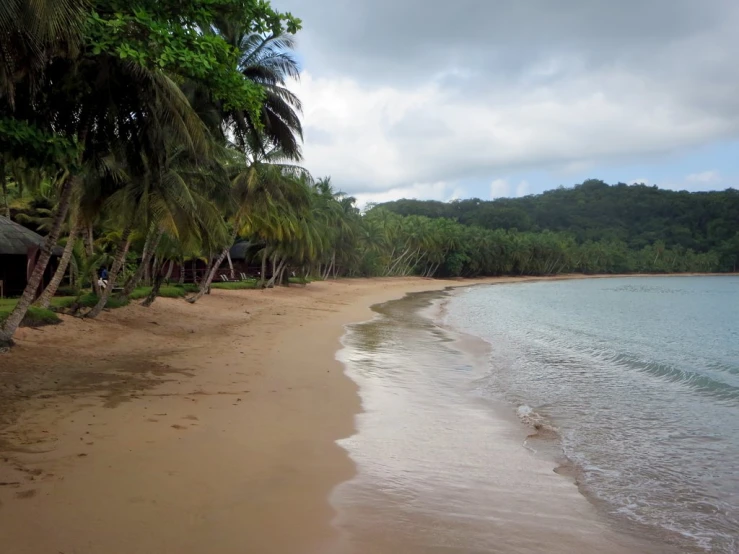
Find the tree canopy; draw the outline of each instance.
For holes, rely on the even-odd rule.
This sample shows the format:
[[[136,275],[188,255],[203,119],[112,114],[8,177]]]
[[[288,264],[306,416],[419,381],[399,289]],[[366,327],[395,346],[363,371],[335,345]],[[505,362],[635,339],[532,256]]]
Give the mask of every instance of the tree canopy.
[[[592,179],[570,188],[562,187],[539,194],[518,198],[485,201],[478,199],[458,200],[446,203],[434,201],[402,200],[385,203],[381,207],[399,215],[415,215],[433,218],[443,217],[455,220],[462,224],[490,229],[514,230],[524,232],[551,232],[566,233],[580,244],[590,241],[620,241],[629,249],[640,249],[660,242],[669,248],[689,249],[699,253],[720,252],[736,239],[739,228],[739,191],[735,189],[711,192],[693,192],[665,190],[655,186],[618,184],[609,186],[604,181]]]

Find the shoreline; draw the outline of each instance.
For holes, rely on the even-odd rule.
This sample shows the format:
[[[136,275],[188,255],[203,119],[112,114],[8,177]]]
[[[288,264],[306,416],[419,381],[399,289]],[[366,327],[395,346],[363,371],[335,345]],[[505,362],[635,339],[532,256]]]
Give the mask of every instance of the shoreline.
[[[67,318],[62,326],[21,330],[16,348],[0,357],[0,541],[19,554],[41,552],[219,552],[322,552],[336,536],[328,496],[334,486],[351,478],[357,469],[336,441],[355,432],[354,418],[361,410],[357,388],[335,357],[346,324],[363,322],[373,316],[372,306],[414,293],[477,285],[623,276],[575,276],[499,278],[451,281],[416,278],[350,279],[261,291],[218,291],[195,305],[161,298],[150,309],[132,306],[104,314],[97,322]]]
[[[438,281],[418,278],[323,281],[304,287],[258,291],[217,291],[194,306],[178,300],[159,299],[149,310],[136,305],[108,312],[95,322],[65,317],[63,325],[19,331],[16,348],[0,358],[0,540],[18,554],[42,552],[173,552],[310,552],[313,544],[317,552],[335,536],[328,496],[334,486],[354,475],[354,466],[335,440],[351,435],[360,406],[356,388],[335,359],[345,324],[370,318],[371,306],[412,292],[475,284],[483,281]]]

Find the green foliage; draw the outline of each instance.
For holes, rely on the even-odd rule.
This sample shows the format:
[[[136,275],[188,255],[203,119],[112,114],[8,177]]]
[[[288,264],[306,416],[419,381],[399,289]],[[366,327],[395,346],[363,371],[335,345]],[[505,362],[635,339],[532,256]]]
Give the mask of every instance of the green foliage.
[[[238,290],[253,289],[258,288],[258,281],[254,279],[249,280],[232,282],[215,282],[210,286],[215,289],[228,290]]]
[[[60,324],[61,320],[52,310],[31,306],[22,321],[20,326],[27,327],[38,327],[46,325]],[[10,314],[15,305],[16,300],[12,299],[5,299],[0,302],[0,323],[1,325]]]
[[[185,287],[175,286],[163,286],[159,288],[158,296],[168,298],[184,298],[188,293]],[[150,293],[152,289],[151,286],[137,287],[128,297],[132,300],[145,299]]]
[[[432,218],[449,218],[466,225],[495,229],[540,232],[545,230],[568,233],[580,244],[590,241],[622,241],[631,249],[637,250],[662,240],[668,248],[678,247],[704,253],[720,247],[725,241],[730,241],[739,231],[739,191],[732,189],[720,192],[706,192],[694,193],[660,189],[655,186],[618,184],[610,186],[600,180],[590,180],[570,188],[562,188],[520,198],[485,201],[477,199],[462,200],[445,203],[433,201],[403,200],[382,204],[385,209],[404,216],[420,215]]]
[[[80,145],[75,139],[69,139],[39,128],[37,125],[18,119],[0,116],[0,152],[5,159],[23,159],[35,167],[45,167],[68,168],[74,164],[79,159]]]
[[[66,286],[60,286],[56,292],[56,296],[61,297],[76,297],[80,292],[79,287],[75,286],[68,285]]]
[[[62,310],[68,309],[75,306],[83,308],[91,308],[95,306],[99,299],[94,293],[88,293],[81,295],[78,300],[76,297],[56,297],[52,302],[52,307]],[[129,300],[120,298],[112,294],[108,299],[105,307],[111,309],[121,308],[129,304]]]
[[[95,0],[85,28],[85,39],[88,55],[98,56],[103,53],[115,56],[122,60],[129,60],[141,66],[165,71],[171,75],[205,84],[215,98],[221,101],[227,109],[238,109],[258,114],[263,97],[263,89],[243,76],[238,68],[239,52],[219,35],[210,32],[203,22],[213,22],[224,18],[233,23],[238,22],[253,32],[266,33],[296,32],[300,27],[300,21],[289,14],[281,14],[273,10],[268,3],[258,0],[192,0],[181,2],[154,0],[139,0],[135,2],[112,0]]]

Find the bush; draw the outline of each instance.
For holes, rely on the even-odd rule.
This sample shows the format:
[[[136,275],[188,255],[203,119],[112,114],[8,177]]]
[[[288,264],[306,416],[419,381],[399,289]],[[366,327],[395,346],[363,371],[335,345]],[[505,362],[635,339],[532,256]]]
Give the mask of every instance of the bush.
[[[40,327],[46,325],[58,324],[62,320],[51,310],[31,306],[29,309],[21,323],[21,326],[26,327]],[[4,303],[0,308],[0,324],[2,324],[9,315],[14,307],[14,304]]]
[[[153,287],[149,286],[147,287],[138,287],[132,291],[129,297],[131,300],[135,300],[142,299],[148,296]]]
[[[253,289],[257,288],[258,282],[256,279],[252,280],[251,279],[246,281],[226,282],[215,282],[211,284],[211,288],[217,289],[228,290],[234,290]]]
[[[80,291],[79,287],[73,286],[60,286],[57,290],[55,296],[62,297],[71,296],[76,297]]]
[[[159,296],[167,298],[182,298],[186,296],[188,292],[184,287],[178,286],[162,286],[159,291]]]
[[[29,309],[21,323],[22,326],[31,327],[38,327],[46,325],[51,325],[61,323],[61,320],[56,313],[49,309],[40,308],[31,306]]]
[[[87,293],[80,296],[79,300],[75,297],[54,298],[52,302],[52,306],[59,309],[64,309],[72,307],[76,302],[81,307],[92,308],[98,303],[98,297],[93,293]],[[114,295],[110,295],[106,304],[106,308],[114,309],[128,305],[129,301],[126,299],[120,298]]]

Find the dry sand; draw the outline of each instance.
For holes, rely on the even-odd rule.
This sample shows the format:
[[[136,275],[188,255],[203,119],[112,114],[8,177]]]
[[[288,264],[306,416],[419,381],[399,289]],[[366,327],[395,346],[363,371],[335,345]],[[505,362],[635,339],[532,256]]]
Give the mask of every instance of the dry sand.
[[[0,358],[0,551],[10,554],[162,554],[215,553],[297,554],[327,552],[336,538],[328,496],[333,487],[354,475],[354,466],[335,440],[353,434],[353,416],[361,410],[356,388],[335,358],[344,324],[371,318],[370,306],[408,293],[471,284],[475,282],[403,278],[345,280],[261,291],[215,291],[194,306],[180,300],[159,299],[149,310],[136,305],[103,314],[97,321],[66,318],[63,325],[19,331],[16,348]],[[531,280],[523,279],[486,279],[488,283]]]

